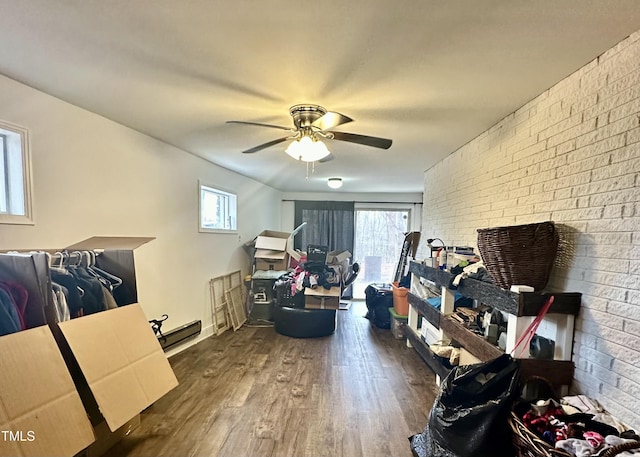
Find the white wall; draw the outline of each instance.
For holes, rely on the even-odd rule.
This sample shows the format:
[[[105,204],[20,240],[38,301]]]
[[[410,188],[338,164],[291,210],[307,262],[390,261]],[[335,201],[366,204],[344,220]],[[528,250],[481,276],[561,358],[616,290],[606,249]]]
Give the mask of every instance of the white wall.
[[[576,365],[574,389],[599,400],[605,407],[637,430],[640,426],[640,35],[639,31],[545,92],[451,155],[425,173],[423,231],[439,237],[449,244],[476,244],[478,228],[529,223],[550,220],[562,225],[566,242],[558,267],[554,271],[551,286],[560,290],[583,292],[582,309],[577,321],[573,359]]]
[[[0,249],[61,248],[94,235],[115,236],[154,236],[155,240],[137,249],[135,255],[140,303],[149,318],[159,317],[164,313],[170,315],[162,330],[169,330],[196,319],[203,320],[204,336],[211,331],[210,300],[208,282],[210,278],[237,270],[248,271],[248,259],[241,245],[265,228],[279,228],[281,192],[210,163],[190,154],[7,78],[0,76],[0,118],[28,128],[30,132],[33,168],[35,226],[0,225]],[[238,193],[238,235],[198,233],[198,179]]]

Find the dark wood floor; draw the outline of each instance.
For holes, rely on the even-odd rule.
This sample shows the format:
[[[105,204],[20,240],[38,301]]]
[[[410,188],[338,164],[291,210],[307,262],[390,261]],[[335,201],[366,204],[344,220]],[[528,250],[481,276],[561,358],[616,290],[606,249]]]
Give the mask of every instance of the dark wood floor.
[[[134,456],[174,457],[200,456],[257,457],[268,456],[411,457],[408,436],[423,431],[436,391],[433,374],[415,352],[402,341],[394,339],[390,331],[374,328],[364,316],[367,307],[356,301],[349,311],[339,311],[337,332],[332,336],[312,339],[294,339],[277,334],[272,328],[244,327],[204,341],[171,358],[170,362],[180,382],[179,386],[142,413],[140,426],[106,454],[111,457]]]

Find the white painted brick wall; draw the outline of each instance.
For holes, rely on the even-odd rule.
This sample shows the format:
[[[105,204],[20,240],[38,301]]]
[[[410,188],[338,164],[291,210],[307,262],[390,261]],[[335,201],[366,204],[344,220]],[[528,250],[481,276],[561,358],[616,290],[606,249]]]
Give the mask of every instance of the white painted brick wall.
[[[424,206],[422,231],[425,237],[440,237],[448,244],[477,245],[477,228],[554,220],[563,233],[563,243],[549,287],[583,293],[582,310],[576,322],[574,354],[576,369],[573,391],[597,398],[607,409],[634,428],[640,431],[640,32],[637,32],[539,96],[425,172]]]

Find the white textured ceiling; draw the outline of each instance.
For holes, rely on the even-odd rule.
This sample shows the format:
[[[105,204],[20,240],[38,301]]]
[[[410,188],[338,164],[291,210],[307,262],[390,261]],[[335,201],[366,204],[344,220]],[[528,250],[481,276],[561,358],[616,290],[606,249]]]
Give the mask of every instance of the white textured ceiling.
[[[343,176],[345,192],[420,192],[423,187],[423,171],[622,39],[640,28],[639,0],[501,0],[367,0],[304,2],[280,0],[0,0],[0,73],[284,191],[326,191],[326,177]],[[333,140],[326,142],[336,159],[316,166],[311,179],[305,179],[306,167],[285,155],[286,142],[250,155],[240,151],[283,136],[280,130],[224,123],[230,119],[292,126],[288,107],[300,103],[318,104],[356,120],[335,130],[392,138],[393,146],[387,151]]]

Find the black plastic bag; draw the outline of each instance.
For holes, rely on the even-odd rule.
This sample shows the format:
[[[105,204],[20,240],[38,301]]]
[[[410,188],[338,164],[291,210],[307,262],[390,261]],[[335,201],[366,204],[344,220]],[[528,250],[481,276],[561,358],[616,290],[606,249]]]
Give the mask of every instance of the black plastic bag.
[[[389,307],[393,307],[393,297],[391,288],[387,290],[379,288],[374,285],[370,285],[365,289],[366,305],[368,310],[366,318],[373,322],[376,327],[383,329],[391,329],[391,316],[389,311]]]
[[[506,354],[488,362],[472,365],[461,366],[454,368],[441,384],[440,390],[431,410],[427,427],[423,432],[410,438],[412,452],[419,457],[511,457],[515,454],[512,444],[511,430],[508,421],[513,400],[518,393],[519,366],[516,360]]]

